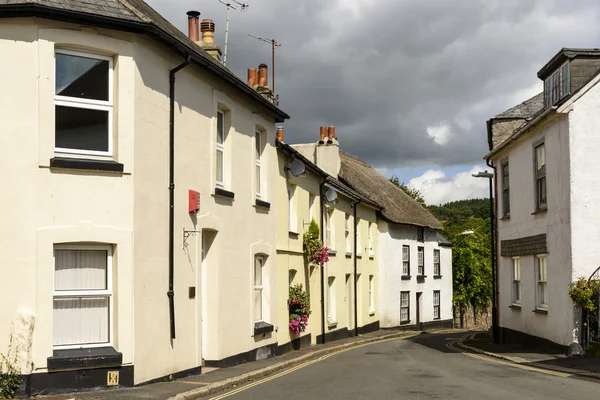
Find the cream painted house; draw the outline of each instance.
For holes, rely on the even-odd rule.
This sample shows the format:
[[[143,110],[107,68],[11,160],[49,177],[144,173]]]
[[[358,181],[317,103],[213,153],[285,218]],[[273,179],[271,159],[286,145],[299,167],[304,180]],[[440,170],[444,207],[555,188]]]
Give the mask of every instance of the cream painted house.
[[[215,26],[203,20],[203,42],[190,40],[141,0],[104,0],[102,8],[92,7],[91,2],[17,1],[0,0],[0,52],[4,55],[0,71],[5,78],[0,98],[0,133],[4,172],[0,178],[5,190],[0,246],[3,304],[0,310],[0,353],[18,354],[19,367],[31,394],[90,389],[110,385],[125,386],[198,372],[203,365],[223,365],[271,356],[277,344],[275,291],[276,279],[276,215],[270,204],[276,199],[277,159],[274,124],[289,117],[270,101],[218,63],[219,52],[209,41]],[[198,27],[197,13],[189,13],[190,27]]]
[[[380,300],[378,304],[379,322],[382,328],[424,329],[453,328],[452,299],[453,289],[451,244],[438,232],[443,226],[427,209],[418,203],[365,162],[350,154],[341,151],[341,164],[340,179],[358,192],[380,205],[377,217],[376,234],[378,238],[377,263],[379,280],[378,291]]]
[[[562,49],[536,74],[543,83],[543,92],[487,121],[490,152],[485,157],[495,171],[497,231],[497,270],[499,339],[503,342],[529,342],[565,348],[574,342],[585,343],[586,335],[581,312],[569,297],[569,284],[581,277],[588,279],[598,270],[600,251],[594,244],[600,239],[598,204],[599,192],[596,150],[600,141],[597,132],[600,104],[600,51],[596,49]]]
[[[378,329],[377,258],[376,211],[379,206],[337,179],[340,166],[339,144],[334,138],[330,144],[322,143],[291,145],[281,142],[277,143],[279,158],[277,225],[277,262],[278,266],[277,295],[279,329],[278,340],[281,349],[296,348],[340,339]],[[311,297],[311,313],[307,330],[299,335],[291,334],[286,322],[290,319],[287,304],[289,286],[301,283]],[[308,267],[303,251],[303,236],[313,218],[319,226],[324,245],[329,248],[329,261],[322,267]],[[306,173],[295,176],[291,163],[295,160],[303,165]],[[328,198],[334,192],[336,199]]]

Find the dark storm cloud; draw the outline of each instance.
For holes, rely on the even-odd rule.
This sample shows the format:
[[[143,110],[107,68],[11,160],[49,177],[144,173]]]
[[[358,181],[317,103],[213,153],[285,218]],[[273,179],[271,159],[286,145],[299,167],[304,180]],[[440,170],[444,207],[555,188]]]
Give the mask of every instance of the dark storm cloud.
[[[478,163],[487,150],[485,120],[542,90],[535,73],[562,47],[598,47],[600,32],[597,23],[600,7],[597,1],[517,0],[345,0],[335,1],[313,0],[246,0],[251,4],[245,13],[231,11],[228,57],[228,67],[244,79],[246,69],[262,62],[270,63],[270,46],[249,37],[247,33],[277,39],[283,46],[277,51],[276,70],[276,87],[281,99],[280,106],[293,117],[286,124],[287,141],[296,143],[316,140],[320,125],[335,125],[343,148],[362,157],[377,167],[393,168],[436,164],[442,166]],[[186,11],[193,8],[202,12],[201,18],[212,18],[217,25],[216,40],[223,46],[226,8],[216,0],[148,0],[151,5],[182,30],[186,29]],[[426,132],[433,127],[443,127],[448,136],[437,141]]]

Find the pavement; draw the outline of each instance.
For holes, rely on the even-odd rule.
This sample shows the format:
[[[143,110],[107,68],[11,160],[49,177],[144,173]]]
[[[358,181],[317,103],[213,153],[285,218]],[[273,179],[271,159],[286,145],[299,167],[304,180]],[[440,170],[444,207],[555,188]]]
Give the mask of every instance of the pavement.
[[[523,365],[555,371],[557,371],[584,378],[600,380],[600,357],[584,355],[568,357],[564,354],[553,352],[538,348],[534,348],[523,345],[513,344],[498,344],[492,343],[490,332],[479,332],[471,334],[467,337],[460,340],[456,345],[465,350]]]
[[[403,338],[418,334],[418,332],[410,331],[381,330],[358,336],[314,346],[287,353],[281,356],[221,369],[203,369],[210,372],[192,376],[177,380],[144,385],[132,388],[79,393],[57,397],[42,397],[46,400],[64,399],[107,400],[121,399],[126,400],[165,400],[169,399],[178,400],[191,400],[232,388],[264,377],[305,362],[339,351],[369,343],[396,338]]]

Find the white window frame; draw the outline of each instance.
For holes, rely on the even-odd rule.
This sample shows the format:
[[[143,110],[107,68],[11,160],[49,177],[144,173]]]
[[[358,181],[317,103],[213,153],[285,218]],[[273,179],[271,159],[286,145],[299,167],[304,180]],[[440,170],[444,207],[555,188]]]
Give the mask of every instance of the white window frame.
[[[425,254],[424,247],[418,247],[418,276],[424,276],[425,274],[425,270],[424,266],[425,264],[424,260],[425,258]]]
[[[296,233],[296,221],[295,198],[295,185],[288,185],[287,189],[288,191],[288,228],[289,232]]]
[[[534,144],[534,168],[535,190],[535,205],[536,211],[541,210],[546,210],[548,206],[547,187],[547,157],[545,145],[545,141],[541,141]],[[543,148],[544,163],[542,168],[537,167],[539,163],[538,154],[538,149]],[[542,203],[542,194],[540,189],[542,180],[543,182],[544,194],[545,201],[546,202]]]
[[[221,188],[225,188],[226,174],[226,162],[225,143],[227,139],[226,135],[225,122],[225,112],[221,110],[217,110],[217,119],[216,128],[217,130],[215,140],[216,148],[216,152],[220,152],[222,156],[221,161],[222,180],[220,182],[216,176],[218,170],[217,165],[218,159],[215,153],[215,166],[214,164],[215,172],[215,183],[217,187]],[[223,143],[219,143],[218,120],[220,118],[222,118],[222,133]]]
[[[351,240],[352,236],[350,234],[350,214],[345,214],[345,225],[344,229],[345,233],[345,252],[347,253],[351,253],[352,251],[352,245]]]
[[[441,311],[440,307],[441,299],[441,291],[439,290],[434,290],[433,293],[433,319],[438,320],[436,319],[441,319]]]
[[[520,257],[513,257],[511,260],[511,266],[512,270],[511,274],[512,278],[512,304],[517,306],[521,306],[522,299],[521,294],[521,272]]]
[[[369,313],[372,314],[375,312],[374,291],[374,275],[369,275]]]
[[[570,67],[568,61],[564,63],[544,81],[544,97],[545,107],[549,107],[555,104],[570,93]]]
[[[374,257],[374,252],[372,236],[372,222],[369,221],[368,224],[368,239],[369,255],[370,257]]]
[[[406,245],[402,245],[402,259],[403,263],[402,270],[402,275],[405,276],[410,276],[410,246]]]
[[[316,197],[313,193],[309,193],[309,200],[308,204],[309,210],[309,223],[312,222],[312,221],[314,217],[314,205]]]
[[[502,213],[504,217],[510,217],[510,176],[509,161],[510,160],[506,159],[501,162],[501,170],[502,176],[501,174],[502,192]]]
[[[441,259],[441,253],[439,249],[434,249],[433,252],[433,260],[434,272],[434,276],[441,276],[441,262],[440,257]]]
[[[54,262],[53,281],[53,300],[57,298],[69,298],[104,297],[108,298],[108,333],[109,341],[101,343],[66,345],[53,345],[53,348],[57,350],[64,349],[93,348],[113,346],[114,340],[114,323],[113,278],[113,273],[112,269],[113,263],[113,249],[111,245],[55,245],[53,255]],[[55,286],[54,278],[56,271],[56,250],[103,251],[107,252],[107,267],[106,278],[107,282],[105,290],[84,290],[56,291]]]
[[[260,319],[255,319],[256,310],[254,310],[252,318],[254,323],[260,322],[264,322],[265,310],[265,303],[264,288],[265,276],[264,272],[265,264],[265,257],[258,254],[254,256],[253,265],[253,273],[252,277],[253,281],[253,295],[258,291],[260,292],[261,302]],[[260,259],[261,269],[261,284],[259,285],[256,284],[256,261]],[[253,297],[253,307],[255,306]]]
[[[400,293],[400,321],[401,323],[410,322],[410,292],[408,291],[403,291],[401,292]],[[406,311],[406,317],[404,320],[402,317],[402,312],[404,308]],[[406,297],[403,299],[404,295]]]
[[[113,120],[114,62],[113,58],[92,53],[61,49],[56,49],[54,53],[99,60],[104,60],[109,62],[108,79],[109,88],[107,101],[56,95],[56,84],[54,90],[54,105],[57,106],[104,111],[108,111],[108,151],[98,151],[62,148],[54,146],[54,152],[59,153],[84,155],[107,156],[113,156]],[[54,74],[54,79],[56,79],[56,70]],[[56,131],[55,133],[54,141],[56,141]]]
[[[256,155],[255,164],[256,171],[255,174],[255,178],[256,198],[262,198],[264,190],[263,185],[264,181],[262,171],[262,157],[263,149],[262,147],[263,143],[262,138],[263,133],[258,129],[255,130],[255,147],[258,141],[258,154]]]
[[[547,311],[548,309],[548,302],[547,267],[547,255],[536,255],[535,257],[536,289],[536,309]],[[545,303],[542,302],[542,297],[545,297]],[[541,290],[545,291],[544,292],[544,296],[541,295]]]
[[[328,324],[337,324],[336,315],[336,307],[335,280],[336,280],[334,276],[330,276],[328,279],[328,309],[327,313],[328,317]]]
[[[360,227],[361,219],[359,218],[357,218],[356,223],[356,240],[357,244],[355,245],[357,246],[356,251],[357,255],[361,255],[362,253],[361,236],[361,232]]]
[[[326,240],[325,246],[331,250],[335,250],[335,232],[333,220],[334,214],[334,209],[330,208],[326,208],[324,213],[325,223],[325,230],[326,228],[325,237],[325,242]]]

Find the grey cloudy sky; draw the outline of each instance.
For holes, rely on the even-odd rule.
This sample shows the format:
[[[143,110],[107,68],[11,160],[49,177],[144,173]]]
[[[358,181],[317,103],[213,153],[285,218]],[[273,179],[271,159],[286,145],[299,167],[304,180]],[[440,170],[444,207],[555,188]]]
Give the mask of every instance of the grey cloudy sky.
[[[285,125],[287,142],[316,141],[320,125],[335,125],[343,148],[362,157],[374,166],[386,171],[424,166],[436,166],[443,170],[453,166],[479,164],[487,150],[485,120],[541,91],[542,87],[535,73],[562,47],[600,47],[600,2],[592,0],[283,0],[246,0],[251,6],[243,13],[231,11],[228,57],[228,67],[244,78],[247,69],[263,62],[270,64],[270,46],[246,36],[250,34],[277,39],[282,44],[276,59],[276,88],[281,98],[281,107],[292,116]],[[187,28],[186,10],[195,9],[202,13],[201,18],[212,18],[217,25],[216,40],[221,46],[224,40],[225,8],[218,0],[146,0],[158,11],[185,32]]]

